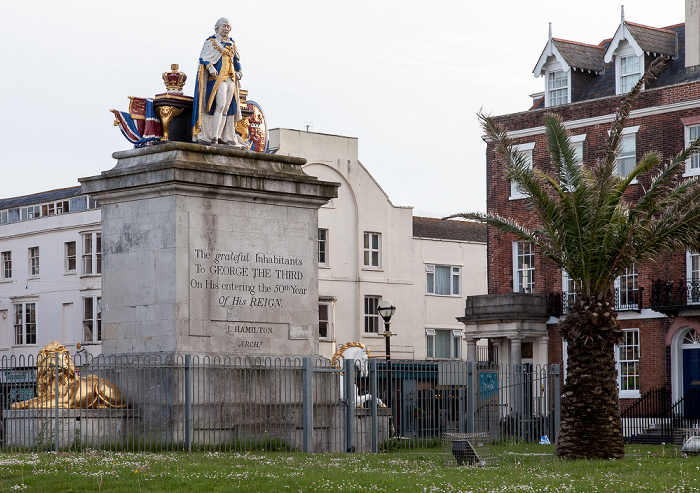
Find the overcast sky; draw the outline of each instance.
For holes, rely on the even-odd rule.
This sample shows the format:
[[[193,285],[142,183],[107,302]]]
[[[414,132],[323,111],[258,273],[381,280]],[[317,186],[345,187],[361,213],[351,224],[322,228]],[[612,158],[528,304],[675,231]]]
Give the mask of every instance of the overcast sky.
[[[0,199],[77,185],[80,177],[95,175],[116,165],[110,154],[131,147],[114,125],[110,109],[128,110],[128,96],[151,97],[164,91],[161,75],[174,62],[190,77],[183,93],[192,95],[199,51],[219,17],[229,17],[243,67],[242,87],[263,107],[269,128],[302,129],[309,121],[314,132],[359,137],[359,158],[397,206],[414,206],[414,214],[444,215],[457,212],[485,210],[485,148],[475,114],[480,110],[494,115],[527,110],[531,103],[530,94],[544,90],[544,82],[531,73],[546,43],[549,22],[555,37],[593,44],[613,36],[620,22],[620,4],[608,0],[568,1],[557,0],[425,1],[260,0],[256,2],[154,0],[24,1],[4,1],[0,14]],[[660,27],[684,22],[684,1],[626,0],[625,20]]]

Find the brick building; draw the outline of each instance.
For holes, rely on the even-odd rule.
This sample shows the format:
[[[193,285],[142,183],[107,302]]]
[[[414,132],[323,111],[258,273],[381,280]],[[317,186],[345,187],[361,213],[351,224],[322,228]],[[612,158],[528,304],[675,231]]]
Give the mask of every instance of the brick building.
[[[527,111],[500,116],[495,119],[506,127],[517,148],[537,169],[552,170],[542,121],[545,114],[552,111],[564,118],[581,164],[588,167],[603,155],[608,133],[620,103],[655,58],[662,57],[667,62],[656,80],[646,86],[636,101],[625,129],[617,171],[624,175],[650,150],[660,151],[666,162],[700,134],[700,0],[686,0],[686,23],[667,27],[649,27],[626,21],[624,17],[612,37],[594,45],[554,38],[550,35],[533,73],[544,80],[544,92],[533,95],[533,106]],[[616,280],[614,294],[624,339],[616,351],[621,404],[625,408],[652,389],[665,387],[671,390],[674,403],[695,387],[700,389],[700,253],[682,252],[633,268]],[[476,342],[488,340],[489,346],[498,346],[501,361],[517,364],[562,364],[566,370],[566,350],[557,326],[572,290],[565,274],[533,249],[490,227],[488,234],[488,296],[469,297],[464,318],[468,358],[475,355]],[[535,220],[527,198],[505,178],[502,164],[496,159],[493,144],[487,142],[487,211],[532,225]],[[650,172],[631,185],[628,200],[634,201],[644,194],[652,177]],[[700,175],[700,156],[695,156],[687,162],[684,178]]]

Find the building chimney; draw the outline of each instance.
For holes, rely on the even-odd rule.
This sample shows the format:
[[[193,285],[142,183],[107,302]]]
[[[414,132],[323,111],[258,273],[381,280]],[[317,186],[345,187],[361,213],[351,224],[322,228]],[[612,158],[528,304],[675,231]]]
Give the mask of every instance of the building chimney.
[[[700,66],[700,0],[685,0],[685,68]]]

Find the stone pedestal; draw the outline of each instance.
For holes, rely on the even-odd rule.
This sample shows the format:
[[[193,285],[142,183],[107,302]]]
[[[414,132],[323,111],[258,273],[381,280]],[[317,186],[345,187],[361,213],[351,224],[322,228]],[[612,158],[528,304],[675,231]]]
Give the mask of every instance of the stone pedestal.
[[[242,151],[222,146],[211,146],[171,141],[159,145],[114,153],[118,165],[96,176],[80,179],[84,191],[100,201],[102,212],[102,354],[144,354],[148,353],[218,355],[225,354],[307,356],[318,354],[317,209],[337,194],[338,183],[323,182],[302,172],[303,159]]]
[[[96,448],[108,448],[112,446],[123,446],[126,437],[133,434],[139,414],[133,409],[54,409],[23,409],[21,410],[5,410],[3,414],[5,425],[5,445],[9,447],[18,447],[26,449],[55,450],[57,444],[59,450],[72,448],[79,449],[83,447]]]

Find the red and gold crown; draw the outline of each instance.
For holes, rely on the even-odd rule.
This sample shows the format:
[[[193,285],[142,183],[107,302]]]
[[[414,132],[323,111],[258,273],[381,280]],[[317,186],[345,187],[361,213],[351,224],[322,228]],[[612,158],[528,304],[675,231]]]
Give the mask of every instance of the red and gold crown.
[[[171,71],[163,73],[162,76],[164,82],[168,93],[177,93],[181,94],[187,78],[186,74],[178,71],[179,65],[177,64],[171,64]]]

